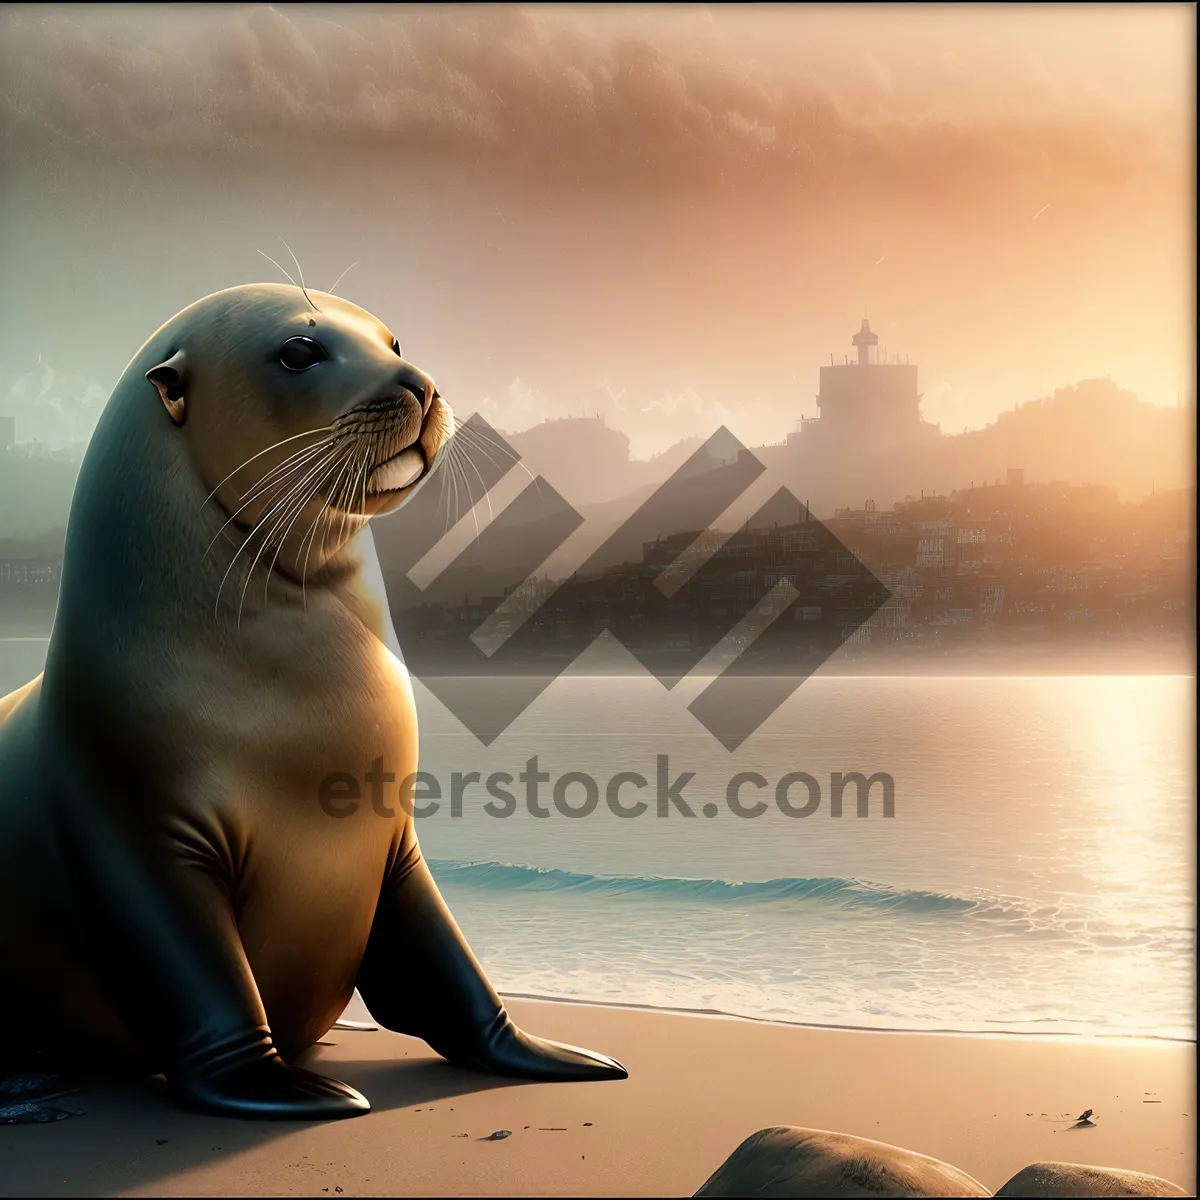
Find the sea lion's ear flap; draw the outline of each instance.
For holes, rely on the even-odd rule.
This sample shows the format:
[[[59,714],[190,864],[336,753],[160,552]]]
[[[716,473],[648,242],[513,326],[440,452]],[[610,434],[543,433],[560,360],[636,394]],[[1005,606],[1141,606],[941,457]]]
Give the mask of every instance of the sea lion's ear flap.
[[[187,366],[185,350],[180,349],[170,357],[147,372],[145,377],[155,386],[171,418],[176,425],[182,425],[185,418],[185,390]]]

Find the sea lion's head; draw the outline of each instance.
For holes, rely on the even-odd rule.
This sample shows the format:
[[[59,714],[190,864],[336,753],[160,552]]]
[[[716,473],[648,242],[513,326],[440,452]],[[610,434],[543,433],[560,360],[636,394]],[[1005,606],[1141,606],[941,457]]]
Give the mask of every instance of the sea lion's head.
[[[429,376],[404,359],[396,333],[370,313],[336,296],[292,286],[264,284],[231,288],[206,297],[177,315],[145,349],[156,362],[144,372],[150,398],[157,391],[165,420],[183,440],[206,492],[242,528],[261,532],[262,541],[279,545],[319,529],[325,551],[330,528],[337,526],[339,542],[373,516],[397,509],[434,470],[453,433],[453,415]]]

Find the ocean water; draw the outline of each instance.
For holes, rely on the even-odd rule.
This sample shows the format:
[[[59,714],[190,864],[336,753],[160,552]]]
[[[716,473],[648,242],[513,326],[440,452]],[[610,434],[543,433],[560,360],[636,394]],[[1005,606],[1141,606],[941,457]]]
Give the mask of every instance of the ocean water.
[[[556,681],[492,747],[483,747],[417,682],[422,764],[442,791],[437,811],[419,820],[419,837],[445,895],[476,954],[501,992],[724,1012],[763,1019],[857,1027],[1148,1036],[1195,1039],[1195,890],[1194,679],[1176,676],[811,679],[733,755],[725,751],[685,709],[701,683],[687,679],[670,693],[650,677],[594,678],[578,672]],[[853,771],[888,774],[894,782],[893,816],[884,816],[879,785],[862,817],[848,787],[841,817],[831,815],[830,776]],[[0,641],[0,695],[37,673],[45,643]],[[509,774],[515,812],[490,816],[482,783],[467,784],[456,813],[451,803],[453,773]],[[775,805],[775,784],[790,772],[808,772],[822,791],[809,816],[788,816]],[[554,783],[569,772],[595,780],[598,806],[584,817],[567,817],[553,805]],[[647,800],[649,809],[633,819],[616,816],[605,804],[606,785],[619,772],[638,773],[648,784],[639,792],[627,781],[620,801]],[[767,800],[766,811],[747,819],[730,810],[726,785],[739,772],[756,772],[768,786],[742,788],[743,804]],[[691,773],[680,794],[693,816],[670,804],[658,813],[657,776],[662,758],[669,780]],[[544,817],[531,814],[519,775],[536,755]],[[565,808],[582,805],[588,785],[578,778],[559,793]],[[798,807],[810,794],[797,784],[789,798]]]

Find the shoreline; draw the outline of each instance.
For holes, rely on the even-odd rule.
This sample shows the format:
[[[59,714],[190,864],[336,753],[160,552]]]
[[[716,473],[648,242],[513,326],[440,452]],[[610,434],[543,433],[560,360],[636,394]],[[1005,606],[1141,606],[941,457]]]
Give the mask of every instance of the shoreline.
[[[937,1037],[961,1037],[990,1039],[1031,1038],[1052,1040],[1112,1042],[1118,1044],[1176,1045],[1197,1046],[1197,1036],[1186,1037],[1167,1034],[1018,1030],[1008,1029],[978,1030],[943,1027],[923,1029],[904,1026],[877,1026],[807,1022],[776,1017],[761,1017],[715,1009],[697,1009],[667,1005],[657,1005],[522,992],[504,989],[499,994],[505,999],[649,1013],[661,1013],[676,1016],[747,1022],[789,1029],[813,1030],[834,1033],[888,1034]]]
[[[1042,647],[1023,643],[971,653],[942,653],[915,651],[900,654],[883,652],[869,659],[825,663],[808,678],[894,679],[899,678],[950,679],[1017,679],[1127,677],[1195,678],[1197,651],[1193,643],[1165,642],[1146,652],[1137,647],[1072,645],[1058,644],[1052,651],[1059,656],[1056,664],[1042,665],[1039,661],[1047,656]],[[577,659],[562,663],[561,670],[549,665],[544,674],[533,671],[514,671],[514,677],[592,679],[646,678],[646,673],[637,665],[622,664],[619,668],[575,671]],[[0,644],[49,644],[49,632],[35,635],[0,633]],[[685,679],[695,683],[712,681],[719,673],[690,672]],[[480,676],[449,671],[443,677],[476,678]],[[770,674],[759,675],[747,674],[746,678],[775,678]]]
[[[957,1167],[993,1191],[1023,1168],[1038,1161],[1065,1161],[1140,1171],[1161,1177],[1195,1194],[1195,1046],[1131,1040],[957,1035],[798,1027],[762,1021],[604,1005],[511,998],[513,1018],[530,1033],[612,1054],[631,1072],[625,1081],[536,1085],[452,1068],[418,1040],[382,1031],[333,1030],[299,1061],[355,1086],[371,1100],[372,1112],[358,1119],[320,1124],[235,1120],[186,1112],[169,1105],[160,1080],[86,1081],[62,1104],[84,1114],[58,1123],[0,1129],[4,1160],[0,1193],[15,1195],[217,1196],[222,1195],[691,1196],[748,1135],[773,1125],[789,1125],[854,1134],[929,1155]],[[1080,1128],[1075,1116],[1090,1107],[1093,1124]]]

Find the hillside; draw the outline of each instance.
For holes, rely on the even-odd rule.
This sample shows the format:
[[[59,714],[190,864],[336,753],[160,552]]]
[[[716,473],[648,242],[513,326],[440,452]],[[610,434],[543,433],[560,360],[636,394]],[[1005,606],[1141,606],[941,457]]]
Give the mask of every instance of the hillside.
[[[612,500],[666,478],[701,443],[699,438],[684,439],[657,456],[646,460],[631,458],[629,437],[596,418],[566,417],[546,421],[518,433],[503,432],[502,436],[520,455],[527,468],[535,475],[542,475],[578,508]]]

